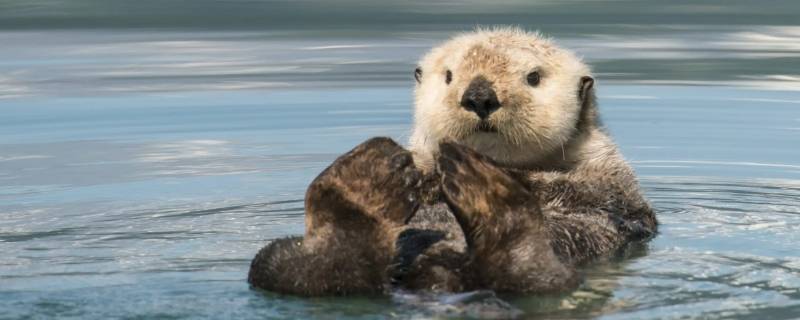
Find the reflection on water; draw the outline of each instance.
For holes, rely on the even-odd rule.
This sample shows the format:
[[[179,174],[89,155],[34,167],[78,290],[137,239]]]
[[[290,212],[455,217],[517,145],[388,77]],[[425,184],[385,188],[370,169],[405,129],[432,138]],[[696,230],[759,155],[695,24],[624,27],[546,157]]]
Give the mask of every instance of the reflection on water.
[[[796,247],[800,237],[800,44],[796,2],[779,0],[769,5],[735,2],[697,4],[687,1],[570,1],[548,2],[411,1],[379,6],[361,1],[344,1],[334,10],[320,1],[194,1],[190,12],[177,2],[131,1],[0,1],[0,231],[0,318],[52,317],[99,318],[129,317],[212,318],[360,318],[512,315],[522,310],[527,318],[677,318],[695,316],[718,318],[793,318],[800,313],[800,262]],[[595,67],[604,121],[639,174],[662,223],[660,235],[651,242],[587,267],[585,286],[570,295],[554,297],[501,297],[511,305],[484,293],[437,297],[399,295],[381,298],[300,299],[249,290],[244,280],[251,257],[268,240],[303,232],[302,197],[308,182],[337,155],[371,136],[386,135],[405,142],[411,121],[411,71],[417,58],[431,45],[474,24],[514,23],[541,29],[581,54]]]
[[[210,90],[286,90],[296,88],[396,87],[407,84],[408,75],[418,57],[430,47],[451,34],[444,32],[393,31],[377,35],[332,35],[324,38],[295,31],[227,31],[205,32],[165,31],[156,33],[124,30],[104,31],[56,31],[25,30],[0,33],[0,39],[15,50],[1,52],[0,98],[61,95],[78,96],[116,95],[136,93],[168,93]],[[560,37],[558,41],[587,57],[603,80],[615,83],[742,86],[770,90],[800,91],[800,26],[729,26],[723,27],[689,26],[674,30],[666,28],[657,34],[639,33],[634,25],[618,34],[588,34]],[[51,52],[58,47],[59,57],[54,59]]]

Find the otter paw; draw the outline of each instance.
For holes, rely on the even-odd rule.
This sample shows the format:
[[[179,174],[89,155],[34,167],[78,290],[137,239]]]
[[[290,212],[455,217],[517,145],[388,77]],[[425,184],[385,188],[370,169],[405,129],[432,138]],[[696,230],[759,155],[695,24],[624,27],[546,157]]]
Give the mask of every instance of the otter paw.
[[[392,224],[404,224],[412,217],[418,207],[419,187],[422,174],[414,165],[411,154],[389,138],[372,138],[337,159],[313,181],[306,194],[307,213],[328,212],[335,219],[346,218],[353,215],[364,215],[371,220],[386,221]]]
[[[466,147],[450,143],[442,143],[440,147],[440,153],[437,163],[437,170],[441,176],[441,187],[445,200],[455,215],[459,223],[464,231],[471,246],[483,238],[498,238],[512,228],[519,227],[518,222],[538,217],[537,212],[532,212],[528,203],[533,197],[532,193],[521,183],[495,164],[492,160]]]

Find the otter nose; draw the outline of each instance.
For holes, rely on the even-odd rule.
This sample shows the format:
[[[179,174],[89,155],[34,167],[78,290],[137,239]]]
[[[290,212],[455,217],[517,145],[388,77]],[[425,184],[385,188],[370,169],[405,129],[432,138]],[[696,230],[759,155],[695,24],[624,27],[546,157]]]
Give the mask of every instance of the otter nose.
[[[496,94],[492,87],[492,83],[482,76],[478,76],[473,79],[462,96],[460,104],[467,110],[474,112],[482,119],[486,119],[490,114],[499,109],[500,105]]]

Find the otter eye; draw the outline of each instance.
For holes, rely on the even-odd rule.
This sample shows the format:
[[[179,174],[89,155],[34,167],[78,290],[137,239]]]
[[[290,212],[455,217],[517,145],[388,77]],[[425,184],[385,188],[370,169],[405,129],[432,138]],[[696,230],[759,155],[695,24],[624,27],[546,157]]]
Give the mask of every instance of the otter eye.
[[[415,80],[419,83],[421,82],[422,72],[422,71],[421,67],[417,67],[416,69],[415,67],[414,74]]]
[[[449,70],[447,70],[445,76],[445,80],[446,84],[449,84],[452,80],[452,72]]]
[[[528,84],[532,86],[536,86],[539,84],[541,77],[539,72],[538,71],[534,71],[534,72],[529,73],[526,78]]]

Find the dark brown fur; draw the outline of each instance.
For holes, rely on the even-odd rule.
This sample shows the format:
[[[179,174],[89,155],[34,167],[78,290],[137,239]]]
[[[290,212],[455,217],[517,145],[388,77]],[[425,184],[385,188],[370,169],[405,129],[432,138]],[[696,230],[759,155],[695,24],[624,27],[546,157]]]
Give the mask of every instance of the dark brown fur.
[[[407,151],[388,138],[375,138],[364,143],[338,159],[312,182],[306,197],[306,236],[276,240],[260,251],[253,261],[248,280],[253,286],[273,291],[307,296],[384,293],[391,286],[419,290],[453,292],[478,289],[491,289],[502,292],[545,293],[573,290],[579,282],[575,267],[581,263],[613,251],[630,241],[650,237],[655,231],[655,216],[637,191],[624,190],[626,183],[618,183],[613,180],[585,183],[565,173],[558,179],[538,179],[534,171],[503,168],[484,156],[459,145],[448,143],[441,144],[436,172],[424,177],[415,168]]]
[[[306,232],[304,238],[295,237],[275,241],[261,250],[252,262],[248,280],[254,286],[272,291],[308,296],[327,295],[372,294],[384,292],[389,282],[388,268],[395,254],[394,240],[418,207],[418,186],[422,174],[414,168],[410,153],[387,138],[373,138],[339,158],[312,182],[306,194]]]

